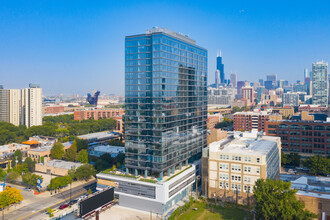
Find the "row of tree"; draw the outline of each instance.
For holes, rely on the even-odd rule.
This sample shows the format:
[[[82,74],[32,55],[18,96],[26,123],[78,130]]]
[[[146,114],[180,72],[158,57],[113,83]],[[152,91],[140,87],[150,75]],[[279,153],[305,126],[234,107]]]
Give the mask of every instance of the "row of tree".
[[[86,144],[87,147],[85,147],[85,144],[83,145],[78,144],[84,142],[84,141],[77,139],[75,139],[72,144],[70,148],[65,151],[62,143],[58,142],[54,144],[51,150],[51,158],[53,159],[57,159],[61,160],[63,159],[69,161],[77,161],[81,163],[88,163],[88,153],[86,148],[88,147],[87,141]],[[79,148],[81,150],[78,150],[78,146]]]
[[[302,160],[300,155],[297,153],[291,153],[289,154],[281,154],[281,161],[282,165],[286,165],[294,167],[298,167],[302,164],[304,167],[308,168],[310,173],[314,175],[326,175],[330,173],[330,157],[329,157],[318,155],[311,156],[306,158],[307,159]]]
[[[73,119],[73,115],[65,115],[61,116],[48,116],[43,118],[43,125],[39,126],[33,126],[27,129],[25,125],[16,126],[10,123],[4,122],[0,122],[0,145],[16,142],[16,143],[20,143],[32,136],[36,135],[43,136],[50,136],[57,137],[63,141],[73,140],[76,135],[80,135],[89,133],[102,131],[109,130],[113,130],[116,126],[116,120],[112,119],[102,119],[96,120],[92,119],[79,121]]]
[[[92,164],[84,164],[76,169],[72,168],[74,169],[69,170],[68,175],[64,176],[61,176],[53,178],[48,186],[48,189],[52,190],[53,189],[58,189],[66,186],[72,182],[72,181],[79,180],[77,181],[85,180],[85,181],[90,179],[92,176],[96,175],[96,171]]]
[[[230,128],[232,125],[233,127],[233,120],[226,118],[224,118],[223,121],[217,123],[215,126],[216,129],[220,129],[221,127],[221,129]]]

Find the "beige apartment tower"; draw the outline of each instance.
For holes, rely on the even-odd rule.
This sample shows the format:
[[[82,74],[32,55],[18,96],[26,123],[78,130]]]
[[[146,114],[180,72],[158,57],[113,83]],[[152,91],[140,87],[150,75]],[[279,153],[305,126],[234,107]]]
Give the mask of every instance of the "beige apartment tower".
[[[35,84],[30,84],[29,88],[23,89],[3,89],[3,87],[0,87],[0,121],[3,121],[11,123],[17,126],[21,125],[25,125],[28,127],[42,125],[42,90],[39,85]]]
[[[30,88],[22,89],[21,99],[22,103],[22,111],[21,124],[23,124],[27,126],[28,127],[42,125],[42,90],[39,85],[35,84],[30,84],[29,87]]]

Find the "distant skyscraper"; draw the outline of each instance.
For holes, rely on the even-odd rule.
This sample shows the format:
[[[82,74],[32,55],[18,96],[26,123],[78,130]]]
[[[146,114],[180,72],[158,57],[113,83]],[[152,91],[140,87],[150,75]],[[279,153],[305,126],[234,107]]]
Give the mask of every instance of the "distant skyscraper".
[[[224,65],[222,61],[221,50],[220,53],[218,55],[216,60],[217,64],[217,70],[219,70],[220,74],[221,83],[225,83],[225,76],[224,69]]]
[[[218,70],[216,70],[215,75],[215,82],[216,88],[219,88],[219,86],[221,83],[220,71]]]
[[[231,73],[230,77],[230,81],[234,88],[238,87],[237,86],[237,74],[235,73]]]
[[[237,84],[237,93],[238,95],[242,95],[241,92],[241,88],[245,86],[245,81],[238,81]]]
[[[277,74],[270,74],[268,75],[267,76],[267,81],[272,81],[274,85],[276,83],[277,79]]]
[[[323,61],[321,62],[317,62],[312,64],[312,77],[311,82],[312,80],[312,96],[313,104],[316,104],[321,106],[322,107],[327,107],[328,105],[328,87],[329,89],[328,80],[328,63],[324,63]]]
[[[305,68],[304,71],[304,82],[309,82],[310,80],[309,81],[310,78],[309,73],[307,68]]]
[[[187,164],[201,157],[202,148],[207,147],[207,50],[197,45],[195,41],[188,37],[165,28],[154,28],[142,34],[125,37],[125,115],[124,119],[125,133],[125,146],[126,150],[125,165],[128,172],[146,176],[152,174],[157,175],[161,178],[166,174],[174,173],[176,165],[181,167],[182,163]]]
[[[242,87],[241,91],[242,95],[242,98],[248,99],[250,103],[254,103],[254,92],[253,87],[249,86],[244,86],[246,87]]]
[[[264,80],[263,79],[259,79],[260,86],[264,86]]]
[[[257,95],[257,99],[260,100],[261,100],[262,96],[262,94],[265,94],[265,87],[264,86],[260,86],[256,88]]]
[[[275,88],[274,87],[273,81],[264,81],[264,85],[267,90],[271,90]]]

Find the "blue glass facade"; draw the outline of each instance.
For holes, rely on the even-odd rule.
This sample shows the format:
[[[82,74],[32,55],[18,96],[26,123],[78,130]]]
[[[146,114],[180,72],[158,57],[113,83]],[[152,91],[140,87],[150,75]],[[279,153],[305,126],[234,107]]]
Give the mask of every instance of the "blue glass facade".
[[[221,83],[225,83],[225,79],[224,68],[224,64],[222,62],[222,58],[221,56],[217,56],[216,60],[217,70],[219,70],[220,74],[220,77]]]
[[[162,177],[165,171],[167,175],[183,162],[201,157],[202,148],[206,146],[207,114],[207,51],[194,43],[191,39],[179,34],[160,30],[147,32],[146,34],[125,37],[125,115],[124,119],[126,156],[125,165],[129,172],[137,174],[158,174]]]

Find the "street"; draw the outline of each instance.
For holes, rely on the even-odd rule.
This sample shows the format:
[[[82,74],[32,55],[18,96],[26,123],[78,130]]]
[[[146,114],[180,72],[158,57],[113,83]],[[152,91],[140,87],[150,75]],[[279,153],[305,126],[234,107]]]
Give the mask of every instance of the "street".
[[[15,210],[14,210],[7,214],[5,213],[5,219],[11,220],[40,219],[41,217],[46,211],[48,207],[52,208],[58,208],[62,204],[69,202],[70,198],[70,190],[66,190],[64,191],[48,197],[44,197],[36,198],[34,202]],[[88,182],[82,185],[71,188],[71,196],[72,200],[78,198],[86,192],[90,187],[94,192],[96,189],[96,181],[91,181],[93,182]],[[23,194],[31,193],[32,196],[32,192],[26,192],[22,191],[22,195]],[[49,193],[48,191],[44,193]]]

